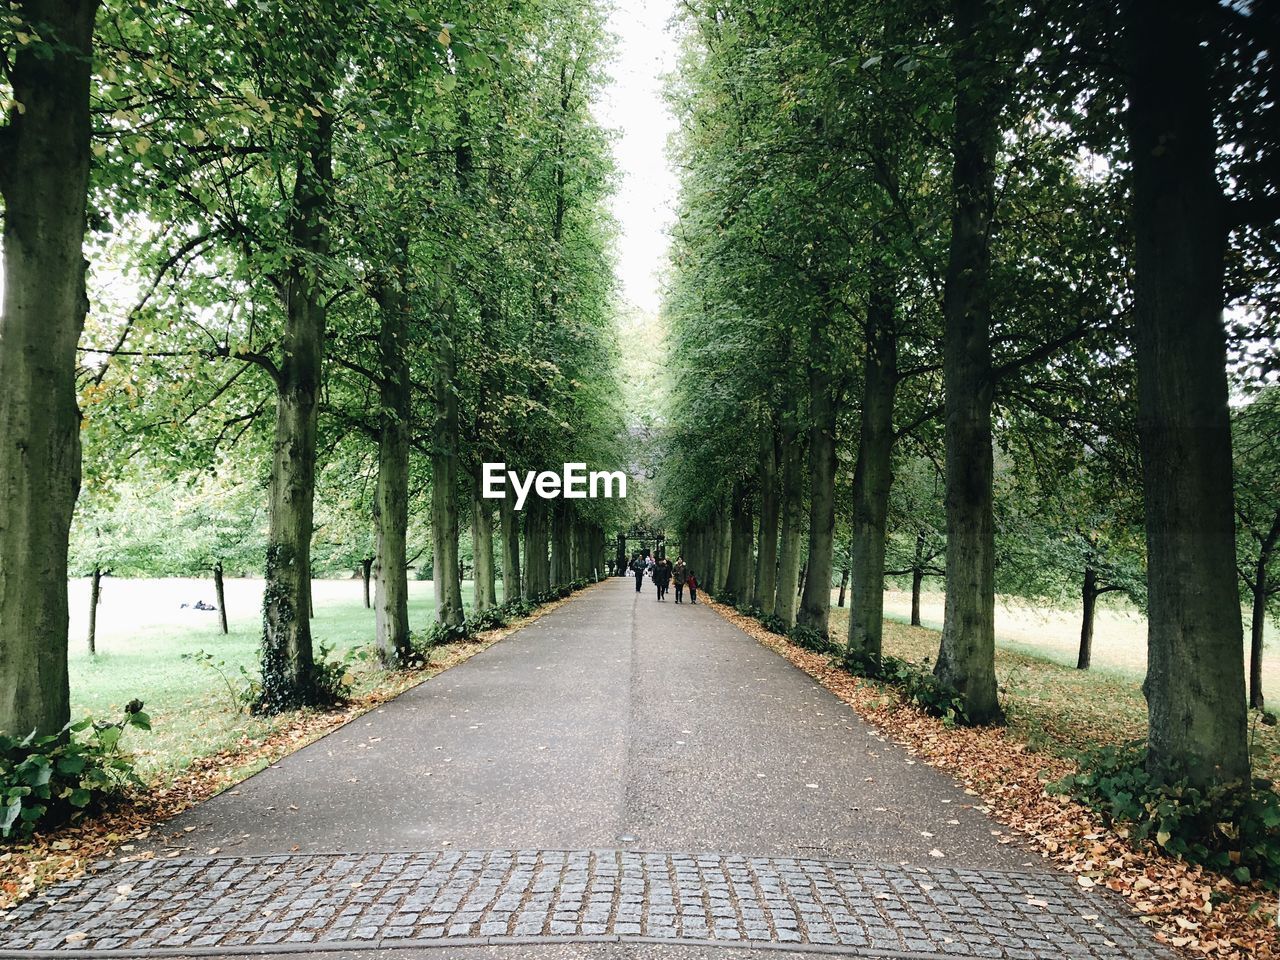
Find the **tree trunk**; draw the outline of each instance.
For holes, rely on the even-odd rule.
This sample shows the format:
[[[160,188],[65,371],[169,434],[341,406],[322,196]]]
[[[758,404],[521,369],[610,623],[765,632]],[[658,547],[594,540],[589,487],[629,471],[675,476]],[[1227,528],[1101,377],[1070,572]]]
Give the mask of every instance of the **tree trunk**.
[[[394,668],[405,665],[413,654],[408,607],[408,572],[407,535],[409,511],[409,472],[412,405],[410,369],[407,351],[409,305],[407,293],[408,237],[402,236],[396,248],[395,272],[378,292],[380,376],[378,381],[381,408],[378,445],[378,468],[374,505],[375,537],[374,591],[375,597],[375,645],[383,667]]]
[[[751,496],[744,482],[740,481],[734,484],[729,522],[730,536],[730,548],[724,600],[729,603],[747,602],[750,597],[754,526],[752,512]]]
[[[473,605],[475,613],[483,612],[496,606],[496,578],[494,560],[491,502],[480,496],[480,486],[478,481],[473,485],[472,516],[474,600]]]
[[[922,625],[921,618],[921,591],[924,572],[922,567],[918,565],[912,569],[911,625],[918,627]]]
[[[853,487],[854,502],[851,561],[851,589],[848,644],[849,650],[878,661],[882,653],[883,623],[884,565],[889,499],[892,480],[893,417],[897,380],[897,338],[895,326],[894,278],[882,263],[872,264],[874,284],[866,318],[866,356],[864,372],[860,438]]]
[[[507,603],[521,596],[521,572],[519,530],[518,519],[510,498],[505,497],[499,502],[501,531],[503,550],[503,602]]]
[[[595,563],[593,555],[594,529],[589,523],[575,518],[574,527],[576,531],[574,553],[574,580],[592,580]]]
[[[782,522],[775,607],[774,612],[789,628],[795,624],[799,592],[799,583],[804,523],[804,497],[803,488],[806,457],[805,447],[794,428],[784,426],[781,436],[780,458],[782,479],[781,486],[781,514]]]
[[[457,486],[459,424],[457,398],[454,389],[455,367],[454,347],[446,335],[437,339],[437,355],[433,381],[434,409],[437,429],[433,430],[431,511],[434,558],[434,587],[437,621],[448,626],[461,626],[465,617],[462,603],[459,547],[459,516]],[[443,295],[452,313],[452,294],[446,290]]]
[[[944,297],[944,354],[947,547],[944,626],[935,674],[962,696],[968,723],[979,724],[1001,722],[994,663],[994,559],[992,414],[993,388],[990,337],[990,245],[994,198],[994,165],[999,135],[999,99],[991,81],[987,38],[996,28],[988,19],[994,15],[981,0],[952,0],[958,43],[952,58],[955,64],[955,97],[952,231]]]
[[[89,79],[96,0],[27,0],[15,12],[40,23],[39,38],[16,49],[8,74],[12,99],[0,149],[0,192],[3,196],[3,311],[0,315],[0,733],[19,737],[57,733],[69,719],[67,559],[69,530],[80,483],[80,418],[76,403],[76,349],[87,309],[83,244],[90,151]]]
[[[843,608],[845,604],[850,572],[849,562],[846,560],[841,569],[841,576],[839,586],[837,607]],[[849,547],[852,548],[852,543]]]
[[[1091,666],[1091,653],[1094,630],[1097,597],[1099,595],[1096,570],[1091,566],[1085,565],[1082,589],[1082,616],[1077,669],[1086,670]]]
[[[1267,596],[1270,586],[1268,576],[1269,551],[1264,551],[1257,563],[1255,570],[1250,638],[1249,695],[1249,707],[1261,710],[1265,707],[1262,672],[1264,647],[1264,638]]]
[[[778,481],[777,446],[772,422],[768,422],[762,433],[760,456],[760,497],[761,503],[756,561],[752,602],[765,615],[774,613],[776,598],[779,522],[780,507]]]
[[[215,601],[218,609],[221,632],[225,635],[229,634],[229,629],[225,595],[224,571],[223,564],[219,561],[213,566],[213,575],[215,590]]]
[[[828,636],[831,575],[833,564],[835,512],[836,428],[837,413],[834,383],[827,367],[829,361],[826,349],[826,317],[817,317],[812,322],[810,334],[810,413],[812,421],[810,436],[810,488],[809,545],[803,591],[796,622],[816,631],[824,637]]]
[[[1267,601],[1272,589],[1268,572],[1274,551],[1280,542],[1280,509],[1278,509],[1269,530],[1260,543],[1259,556],[1255,566],[1250,634],[1249,695],[1249,707],[1261,710],[1265,707],[1262,674],[1265,622]]]
[[[550,589],[550,571],[548,555],[548,530],[546,501],[536,495],[528,500],[524,509],[525,535],[524,580],[525,597],[532,599],[546,594]]]
[[[727,588],[729,581],[729,569],[732,547],[732,519],[727,509],[723,508],[719,511],[716,528],[717,532],[715,570],[716,568],[716,594],[718,600],[721,593]]]
[[[90,608],[88,621],[87,644],[88,653],[92,656],[96,656],[96,624],[97,610],[100,603],[101,581],[102,572],[100,566],[95,566],[91,580],[91,587]]]
[[[1209,66],[1200,44],[1208,38],[1203,11],[1191,4],[1131,0],[1123,6],[1129,106],[1126,119],[1132,169],[1135,246],[1134,313],[1138,384],[1138,421],[1143,470],[1148,569],[1148,673],[1144,687],[1149,715],[1148,769],[1164,783],[1185,777],[1195,784],[1248,783],[1250,774],[1239,596],[1235,576],[1235,529],[1225,341],[1222,313],[1226,228],[1224,199],[1215,173],[1216,147]]]
[[[567,584],[570,579],[571,544],[567,504],[562,500],[554,500],[550,508],[551,522],[551,543],[550,580],[552,588]]]
[[[284,273],[285,326],[280,364],[276,372],[277,402],[274,456],[271,477],[269,531],[264,593],[262,653],[262,689],[255,709],[266,714],[316,704],[323,698],[314,681],[311,619],[311,546],[315,479],[317,401],[321,378],[326,321],[324,292],[318,281],[315,262],[328,254],[328,215],[332,193],[332,115],[322,110],[309,133],[307,152],[298,163],[289,228],[293,249]]]
[[[374,557],[366,557],[361,559],[361,577],[363,589],[363,601],[366,609],[372,608],[370,588],[372,569],[374,561]]]

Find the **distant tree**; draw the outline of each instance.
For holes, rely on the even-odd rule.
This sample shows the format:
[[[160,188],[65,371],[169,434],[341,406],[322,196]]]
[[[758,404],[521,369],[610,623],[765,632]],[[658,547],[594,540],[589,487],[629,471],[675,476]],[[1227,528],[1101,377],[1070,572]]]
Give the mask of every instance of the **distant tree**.
[[[1237,531],[1237,566],[1243,600],[1250,608],[1249,706],[1261,710],[1265,705],[1262,677],[1265,623],[1268,617],[1280,624],[1280,387],[1272,386],[1236,410],[1233,419],[1233,442]]]

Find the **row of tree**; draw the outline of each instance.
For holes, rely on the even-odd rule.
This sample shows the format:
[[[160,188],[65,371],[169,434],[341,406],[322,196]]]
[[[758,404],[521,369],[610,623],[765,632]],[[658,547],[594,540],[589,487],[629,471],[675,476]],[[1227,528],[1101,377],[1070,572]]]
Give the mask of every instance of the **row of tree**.
[[[1145,606],[1149,620],[1150,768],[1159,778],[1244,784],[1249,778],[1238,563],[1252,599],[1258,659],[1276,557],[1277,459],[1276,344],[1277,217],[1276,14],[1257,5],[1128,0],[1112,5],[1067,0],[805,3],[687,6],[683,60],[673,83],[682,187],[667,312],[680,343],[664,473],[668,507],[689,555],[722,595],[753,604],[797,629],[827,635],[839,517],[848,518],[849,651],[860,658],[881,656],[884,575],[944,573],[947,605],[935,673],[961,696],[972,723],[1000,721],[993,634],[997,571],[1009,592],[1053,594],[1068,568],[1086,607],[1081,659],[1087,665],[1093,606],[1101,593],[1122,589]],[[1229,373],[1239,393],[1234,495]]]
[[[319,476],[330,522],[370,531],[378,651],[387,666],[403,663],[411,651],[406,588],[411,514],[429,517],[438,620],[453,628],[464,621],[458,557],[461,523],[472,523],[477,610],[495,604],[499,568],[507,598],[540,594],[600,568],[611,501],[531,501],[523,513],[479,496],[479,464],[490,459],[538,469],[565,461],[618,462],[625,435],[614,382],[608,140],[590,112],[605,46],[599,11],[581,0],[467,1],[446,8],[387,0],[158,4],[134,0],[22,0],[6,18],[7,123],[2,132],[5,298],[0,338],[0,730],[56,732],[68,718],[66,586],[68,535],[84,465],[88,527],[119,509],[121,495],[142,478],[215,475],[192,489],[207,517],[174,511],[171,523],[236,526],[247,511],[225,501],[228,488],[255,501],[266,520],[261,711],[300,707],[319,700],[308,607]],[[197,539],[214,570],[231,563],[246,531]]]

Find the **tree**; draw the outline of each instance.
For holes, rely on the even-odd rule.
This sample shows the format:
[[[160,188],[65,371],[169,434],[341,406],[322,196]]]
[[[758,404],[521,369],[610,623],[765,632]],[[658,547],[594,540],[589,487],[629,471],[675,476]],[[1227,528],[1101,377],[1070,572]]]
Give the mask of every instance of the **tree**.
[[[1233,450],[1238,559],[1237,564],[1242,598],[1250,610],[1249,675],[1249,707],[1263,710],[1265,703],[1262,676],[1265,625],[1268,617],[1280,623],[1280,472],[1275,469],[1280,460],[1280,388],[1272,386],[1236,411],[1233,418]]]
[[[1226,201],[1216,173],[1217,143],[1208,52],[1202,46],[1209,28],[1207,6],[1130,0],[1123,4],[1123,64],[1128,77],[1127,133],[1133,173],[1133,224],[1136,238],[1134,291],[1138,376],[1138,421],[1142,455],[1148,564],[1149,655],[1145,686],[1150,722],[1148,765],[1153,776],[1167,783],[1186,777],[1198,785],[1249,783],[1241,620],[1238,601],[1225,338],[1223,326],[1225,251],[1229,225]]]
[[[58,733],[70,717],[66,656],[68,619],[65,583],[69,530],[81,478],[79,420],[75,397],[76,347],[87,311],[83,253],[90,158],[90,69],[97,0],[23,0],[15,8],[4,38],[11,96],[0,146],[0,193],[4,200],[3,305],[0,320],[0,600],[0,730],[12,736]]]
[[[946,418],[947,588],[943,632],[935,674],[964,698],[966,719],[977,724],[1002,721],[994,667],[994,557],[992,419],[994,391],[991,339],[991,237],[995,198],[995,166],[1000,134],[999,121],[1008,80],[1000,75],[1001,52],[994,41],[1000,27],[999,13],[980,0],[954,0],[955,105],[952,182],[953,210],[945,295],[944,376]]]

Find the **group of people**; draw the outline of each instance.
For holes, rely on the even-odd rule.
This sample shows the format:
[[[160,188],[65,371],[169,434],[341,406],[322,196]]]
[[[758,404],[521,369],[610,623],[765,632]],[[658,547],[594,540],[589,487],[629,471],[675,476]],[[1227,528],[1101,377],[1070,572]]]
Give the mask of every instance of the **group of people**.
[[[664,556],[658,559],[636,553],[631,561],[630,569],[635,578],[637,593],[641,590],[644,576],[648,574],[656,588],[657,600],[661,602],[665,599],[671,585],[675,585],[675,603],[683,603],[684,590],[688,588],[690,603],[696,603],[698,581],[692,569],[687,565],[682,557],[678,557],[674,564]]]

